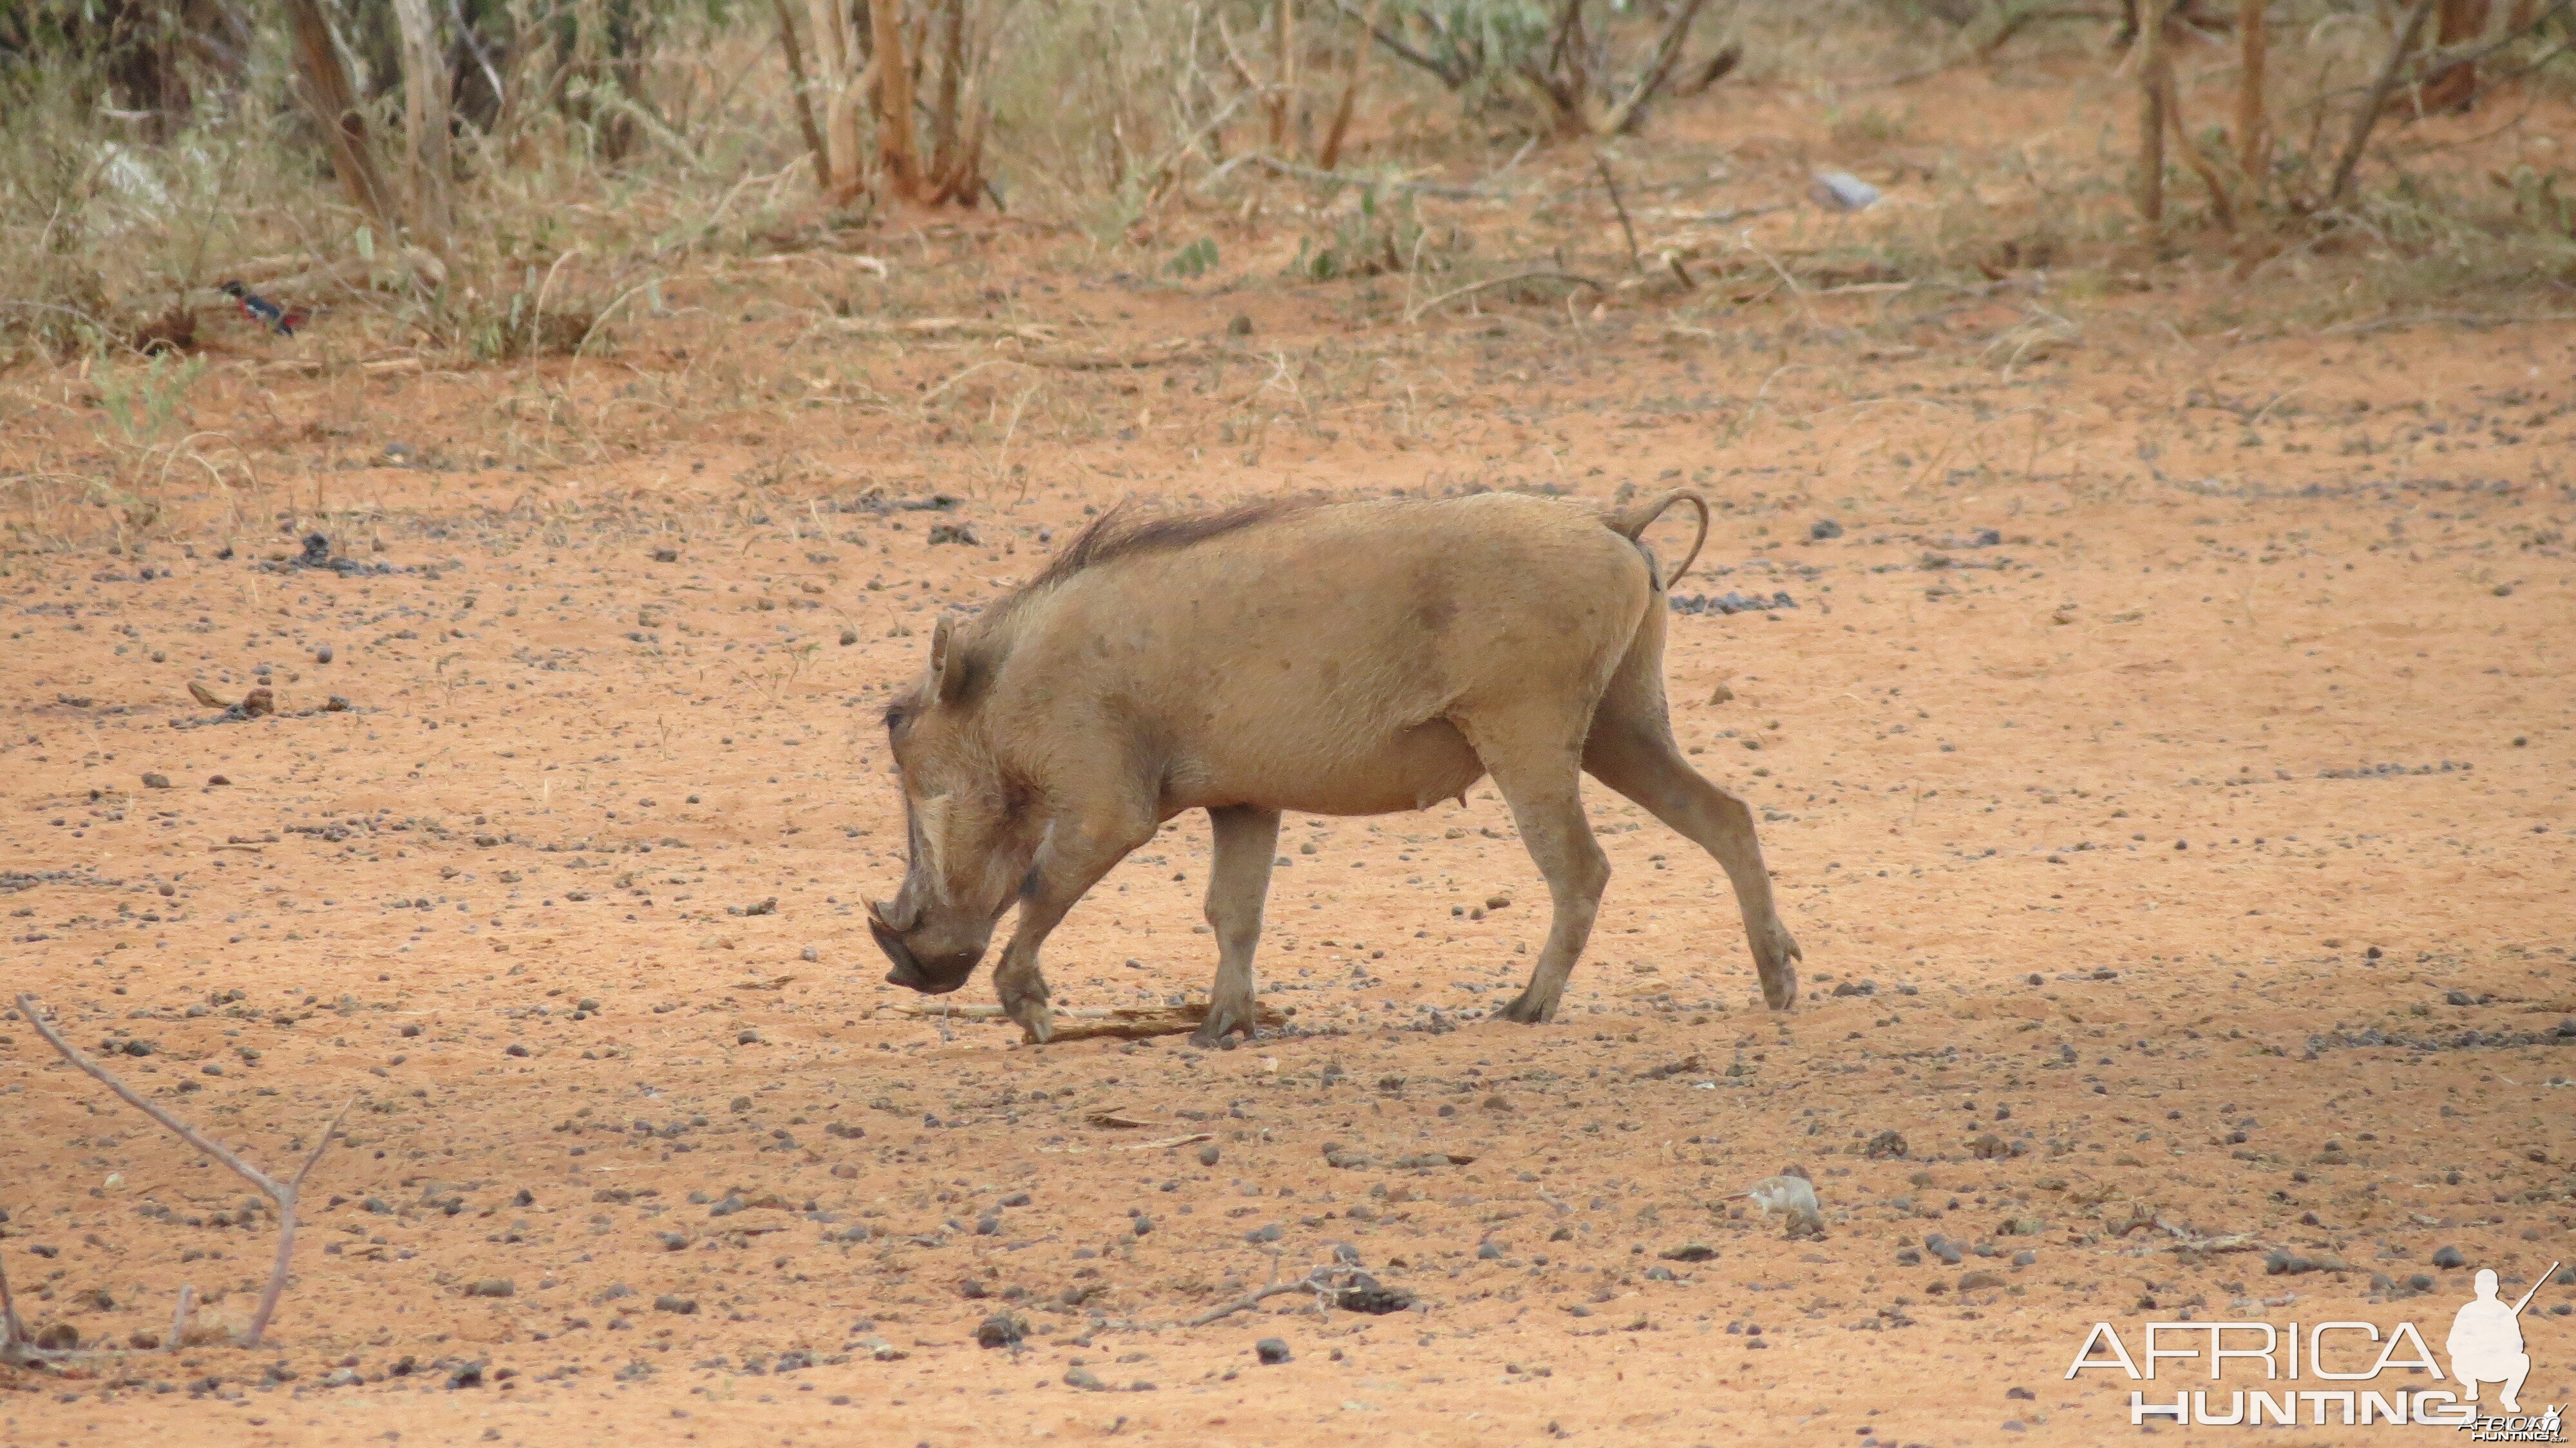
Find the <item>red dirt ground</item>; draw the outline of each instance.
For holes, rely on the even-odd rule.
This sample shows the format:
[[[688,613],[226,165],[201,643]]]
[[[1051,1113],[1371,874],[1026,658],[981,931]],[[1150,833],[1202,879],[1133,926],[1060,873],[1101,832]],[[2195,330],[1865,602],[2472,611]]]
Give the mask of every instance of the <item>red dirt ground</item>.
[[[2199,340],[2108,310],[2071,345],[1875,349],[1517,309],[1415,331],[1355,322],[1298,292],[1065,285],[1013,315],[1123,347],[1194,338],[1185,364],[994,382],[986,338],[822,335],[780,322],[706,358],[639,342],[614,361],[508,372],[216,365],[198,414],[235,417],[265,491],[186,496],[126,548],[77,541],[0,560],[0,844],[4,974],[135,1084],[268,1165],[286,1164],[354,1093],[347,1141],[322,1159],[272,1343],[102,1355],[0,1377],[7,1443],[1397,1441],[2096,1443],[2130,1435],[2125,1377],[2064,1372],[2091,1323],[2159,1320],[2416,1321],[2435,1345],[2480,1265],[2519,1293],[2571,1257],[2576,575],[2569,565],[2576,325]],[[935,612],[988,602],[1109,501],[1543,485],[1589,498],[1690,483],[1721,503],[1694,593],[1791,604],[1673,621],[1675,725],[1706,772],[1754,801],[1806,977],[1793,1012],[1764,1011],[1717,867],[1615,798],[1593,800],[1615,879],[1560,1021],[1535,1029],[1482,1020],[1525,976],[1545,894],[1489,788],[1409,817],[1289,822],[1260,967],[1289,1031],[1227,1053],[1163,1041],[1024,1047],[1008,1026],[918,1019],[869,944],[861,902],[900,876],[901,817],[873,706],[916,674]],[[28,1319],[110,1345],[164,1329],[183,1281],[237,1329],[265,1280],[273,1218],[233,1221],[245,1189],[66,1067],[13,1015],[0,1024],[0,1254]],[[1136,1004],[1205,992],[1204,821],[1184,817],[1092,894],[1048,952],[1059,1006]],[[1376,1317],[1280,1298],[1202,1328],[1175,1325],[1340,1244],[1418,1305]],[[2526,1405],[2576,1397],[2575,1277],[2533,1299]],[[1793,1163],[1814,1177],[1826,1230],[1797,1240],[1737,1195]],[[278,716],[225,723],[186,684],[234,698],[265,677]],[[787,340],[810,378],[753,385],[738,359]],[[311,531],[378,575],[295,567]],[[1018,1348],[979,1348],[977,1324],[1004,1310],[1028,1323]],[[1953,1265],[1921,1253],[1933,1232],[1996,1254]],[[700,299],[731,313],[776,267]],[[2353,1442],[2337,1425],[2252,1441]]]

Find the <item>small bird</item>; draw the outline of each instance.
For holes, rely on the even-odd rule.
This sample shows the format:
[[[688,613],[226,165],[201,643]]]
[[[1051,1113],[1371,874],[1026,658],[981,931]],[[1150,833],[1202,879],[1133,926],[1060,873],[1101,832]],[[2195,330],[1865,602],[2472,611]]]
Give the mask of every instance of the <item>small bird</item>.
[[[276,335],[291,336],[306,319],[306,314],[299,310],[290,311],[277,303],[250,291],[237,279],[220,284],[220,290],[237,301],[246,318],[262,324]]]

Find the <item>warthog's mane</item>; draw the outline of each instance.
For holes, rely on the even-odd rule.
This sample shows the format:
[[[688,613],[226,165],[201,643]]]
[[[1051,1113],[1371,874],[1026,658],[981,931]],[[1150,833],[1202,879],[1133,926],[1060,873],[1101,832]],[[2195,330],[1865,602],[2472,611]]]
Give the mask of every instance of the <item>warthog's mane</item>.
[[[1212,513],[1178,514],[1143,511],[1130,502],[1120,502],[1084,528],[1033,580],[1014,594],[1012,600],[1046,589],[1090,568],[1136,554],[1176,551],[1254,526],[1312,505],[1307,499],[1270,498],[1252,501]]]

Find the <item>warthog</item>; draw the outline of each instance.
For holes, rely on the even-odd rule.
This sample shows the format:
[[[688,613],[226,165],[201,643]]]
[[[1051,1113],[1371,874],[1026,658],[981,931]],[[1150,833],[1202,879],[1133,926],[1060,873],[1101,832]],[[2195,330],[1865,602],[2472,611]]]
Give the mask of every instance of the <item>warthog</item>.
[[[1579,800],[1585,771],[1705,848],[1731,878],[1768,1005],[1792,1004],[1800,949],[1778,918],[1748,807],[1686,765],[1670,733],[1662,676],[1667,584],[1638,535],[1677,500],[1699,510],[1694,559],[1709,527],[1706,501],[1681,491],[1609,517],[1574,502],[1495,492],[1461,499],[1257,504],[1203,517],[1104,515],[1027,584],[971,619],[936,624],[925,676],[884,713],[906,803],[910,863],[895,900],[870,904],[872,934],[893,963],[887,981],[935,995],[959,988],[983,956],[998,918],[1016,901],[1019,921],[994,975],[1003,1008],[1038,1043],[1053,1033],[1038,950],[1075,901],[1167,820],[1191,808],[1209,812],[1214,844],[1205,908],[1221,957],[1198,1045],[1253,1030],[1254,957],[1282,811],[1353,817],[1424,808],[1492,777],[1551,891],[1551,930],[1525,989],[1502,1013],[1519,1022],[1549,1021],[1592,926],[1609,871]]]

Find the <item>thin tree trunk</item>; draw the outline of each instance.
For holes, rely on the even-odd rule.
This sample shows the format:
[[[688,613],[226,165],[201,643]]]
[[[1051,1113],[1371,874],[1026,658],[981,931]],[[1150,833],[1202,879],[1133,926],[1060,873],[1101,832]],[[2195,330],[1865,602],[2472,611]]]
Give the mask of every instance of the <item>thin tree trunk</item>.
[[[932,127],[930,172],[935,189],[944,196],[958,179],[953,172],[960,158],[960,108],[964,78],[964,31],[966,0],[939,0],[944,9],[937,19],[941,29],[941,64],[931,122]]]
[[[2182,107],[2178,87],[2168,66],[2166,70],[2164,108],[2173,136],[2185,163],[2201,181],[2209,194],[2214,216],[2223,229],[2232,232],[2236,225],[2235,202],[2223,179],[2190,135]]]
[[[2269,172],[2269,143],[2265,94],[2267,39],[2265,20],[2266,0],[2240,0],[2238,22],[2240,49],[2240,72],[2235,119],[2237,162],[2248,204],[2260,204]]]
[[[2468,108],[2475,98],[2479,74],[2475,61],[2461,61],[2447,66],[2427,80],[2420,97],[2421,108],[2428,113]],[[2485,32],[2490,15],[2490,0],[2440,0],[2434,45],[2441,48],[2473,42]]]
[[[1274,9],[1276,76],[1274,91],[1269,101],[1270,119],[1268,145],[1273,155],[1284,155],[1296,85],[1296,68],[1294,0],[1275,0]]]
[[[871,0],[870,9],[874,38],[879,159],[888,184],[898,198],[920,200],[923,180],[914,121],[914,71],[907,57],[903,0]]]
[[[294,37],[302,95],[327,140],[334,173],[352,204],[390,239],[400,226],[395,200],[376,163],[373,146],[356,93],[319,0],[284,0]]]
[[[1317,161],[1317,168],[1328,171],[1336,168],[1354,111],[1357,96],[1360,90],[1364,66],[1382,11],[1383,0],[1371,0],[1367,15],[1351,55],[1340,97]]]
[[[434,250],[444,248],[450,223],[448,193],[452,178],[449,148],[449,93],[451,82],[444,49],[439,43],[437,20],[427,0],[394,0],[393,6],[401,33],[405,106],[407,191],[412,224]]]
[[[834,185],[828,148],[814,115],[808,90],[809,82],[791,12],[786,0],[771,0],[785,63],[790,75],[798,122],[811,156],[818,191],[828,194]]]
[[[2139,86],[2137,209],[2151,235],[2161,235],[2163,225],[2163,196],[2165,105],[2169,85],[2163,35],[2168,0],[2141,0],[2137,43],[2140,47]]]
[[[2393,90],[2409,56],[2414,49],[2436,0],[2415,0],[2377,78],[2356,112],[2347,142],[2333,174],[2327,196],[2327,205],[2339,205],[2346,197],[2373,129]]]

